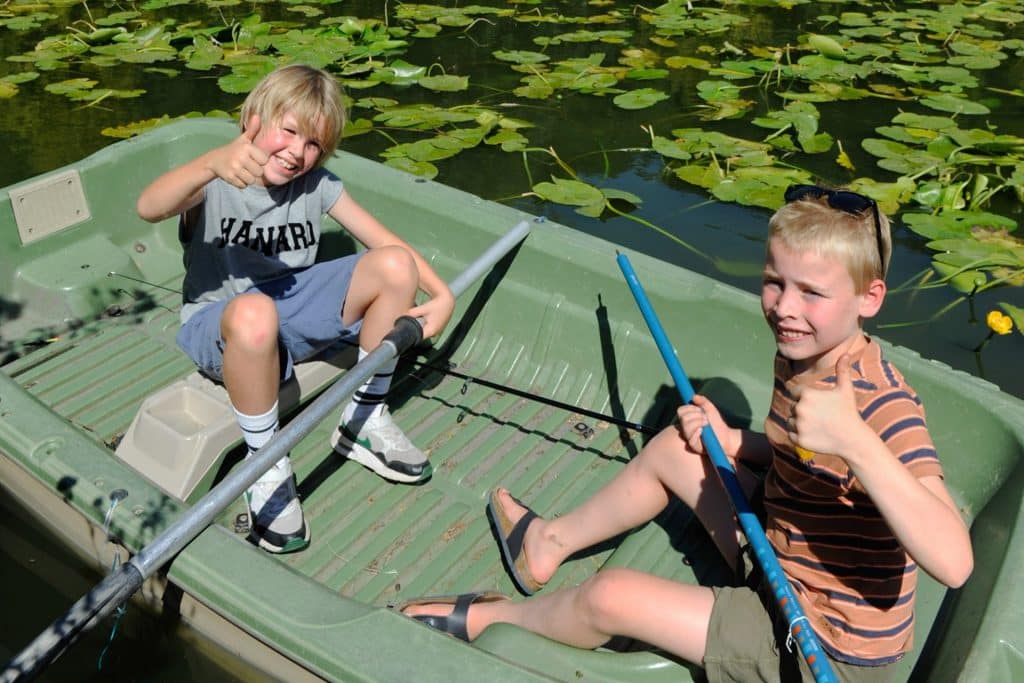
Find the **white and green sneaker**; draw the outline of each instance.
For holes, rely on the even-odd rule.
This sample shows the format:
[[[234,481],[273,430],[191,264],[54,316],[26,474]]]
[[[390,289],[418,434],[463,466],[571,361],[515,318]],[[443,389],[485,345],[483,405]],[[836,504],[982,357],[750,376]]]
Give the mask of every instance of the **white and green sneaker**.
[[[412,443],[393,421],[386,406],[381,413],[366,419],[355,433],[344,421],[332,434],[331,445],[337,453],[361,464],[388,480],[405,483],[417,482],[428,478],[432,471],[426,455]]]
[[[310,531],[304,520],[302,509],[297,493],[294,476],[289,459],[286,455],[246,491],[245,498],[248,506],[251,540],[262,548],[273,553],[288,553],[303,549],[309,544]]]

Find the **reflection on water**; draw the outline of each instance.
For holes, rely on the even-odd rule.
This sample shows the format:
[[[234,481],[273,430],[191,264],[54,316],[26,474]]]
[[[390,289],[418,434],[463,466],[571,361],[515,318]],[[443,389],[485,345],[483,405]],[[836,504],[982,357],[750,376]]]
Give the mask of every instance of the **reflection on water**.
[[[112,639],[113,616],[87,632],[39,677],[40,681],[224,681],[265,681],[267,677],[199,636],[153,615],[133,602],[118,623]],[[19,507],[5,488],[0,487],[0,601],[3,605],[4,626],[0,635],[0,662],[8,662],[102,578],[69,552],[46,530],[31,521],[27,511]],[[102,654],[102,669],[98,666]]]

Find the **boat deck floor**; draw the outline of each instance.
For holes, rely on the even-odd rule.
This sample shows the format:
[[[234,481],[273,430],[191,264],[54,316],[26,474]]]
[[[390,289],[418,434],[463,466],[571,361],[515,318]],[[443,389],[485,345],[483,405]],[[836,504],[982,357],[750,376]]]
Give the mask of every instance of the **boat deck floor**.
[[[506,486],[543,516],[560,514],[581,502],[614,476],[642,446],[641,434],[577,413],[456,377],[413,360],[401,363],[390,402],[397,421],[412,440],[429,454],[435,471],[430,481],[420,485],[390,484],[357,464],[334,454],[329,444],[333,420],[314,429],[291,453],[313,541],[307,550],[280,558],[281,562],[338,593],[367,604],[384,605],[409,596],[491,589],[513,592],[485,513],[487,493],[495,486]],[[130,424],[141,402],[149,395],[194,371],[192,363],[175,345],[180,297],[171,281],[130,308],[110,311],[101,319],[39,344],[3,368],[15,381],[67,419],[113,449]],[[646,526],[569,560],[554,578],[551,585],[576,584],[606,564],[627,565],[686,582],[712,583],[725,576],[710,541],[685,505],[675,504]],[[557,367],[495,372],[501,341],[465,338],[452,358],[460,373],[500,379],[519,388],[546,376],[549,391],[598,411],[602,404],[588,368]],[[236,519],[246,511],[241,499],[220,516],[220,523],[244,543],[244,530],[235,530]],[[218,477],[224,476],[242,455],[240,446],[226,454]],[[666,418],[667,404],[648,411],[652,425]]]

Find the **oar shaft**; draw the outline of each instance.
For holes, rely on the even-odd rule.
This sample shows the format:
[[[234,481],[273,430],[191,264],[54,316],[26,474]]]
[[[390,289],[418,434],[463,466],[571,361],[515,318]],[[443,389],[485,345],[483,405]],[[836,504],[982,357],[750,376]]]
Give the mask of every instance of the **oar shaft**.
[[[381,344],[321,395],[297,417],[275,434],[273,438],[236,471],[198,501],[181,520],[155,539],[130,561],[146,578],[168,561],[207,526],[275,463],[290,452],[308,433],[325,419],[345,399],[349,397],[385,363],[401,354],[420,340],[421,330],[415,320],[404,318],[396,322],[396,328],[384,338]],[[530,231],[529,223],[522,221],[496,241],[451,282],[449,288],[457,298],[516,245],[522,241]]]
[[[825,654],[798,602],[787,577],[781,567],[758,519],[748,502],[734,470],[710,425],[705,425],[702,431],[703,442],[735,509],[741,527],[764,573],[766,580],[790,627],[790,631],[797,641],[801,651],[818,683],[831,683],[837,680]],[[617,259],[620,267],[663,359],[676,384],[684,403],[690,403],[694,395],[694,390],[627,256],[619,252]]]
[[[115,572],[109,575],[52,624],[10,662],[0,678],[0,683],[33,678],[75,641],[80,633],[125,602],[154,572],[169,561],[215,520],[217,516],[294,447],[383,365],[420,341],[422,337],[421,322],[404,316],[379,345],[322,394],[260,449],[198,501],[176,521]],[[457,298],[528,235],[531,228],[529,222],[521,221],[497,240],[452,281],[449,288]]]

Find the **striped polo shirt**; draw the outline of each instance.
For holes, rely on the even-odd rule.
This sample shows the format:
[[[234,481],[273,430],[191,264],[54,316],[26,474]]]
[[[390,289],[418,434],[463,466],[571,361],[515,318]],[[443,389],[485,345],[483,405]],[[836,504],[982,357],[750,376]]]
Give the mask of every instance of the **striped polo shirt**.
[[[786,424],[794,403],[792,392],[798,380],[793,378],[789,361],[778,354],[775,360],[775,382],[770,411],[765,423],[765,432],[774,450],[773,462],[765,481],[766,533],[823,648],[837,660],[860,665],[880,665],[900,659],[913,645],[914,600],[918,569],[888,527],[884,519],[842,458],[818,453],[811,462],[801,462],[788,438]],[[915,477],[942,476],[942,470],[926,426],[922,403],[900,373],[882,357],[880,345],[871,340],[851,361],[852,375],[859,414],[881,437],[890,450]],[[814,387],[827,388],[836,386],[835,374],[810,379]],[[809,378],[801,377],[798,383],[807,384]]]

